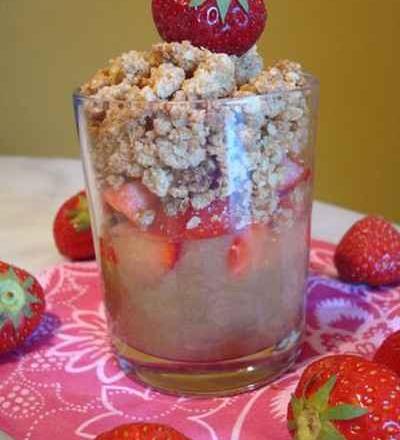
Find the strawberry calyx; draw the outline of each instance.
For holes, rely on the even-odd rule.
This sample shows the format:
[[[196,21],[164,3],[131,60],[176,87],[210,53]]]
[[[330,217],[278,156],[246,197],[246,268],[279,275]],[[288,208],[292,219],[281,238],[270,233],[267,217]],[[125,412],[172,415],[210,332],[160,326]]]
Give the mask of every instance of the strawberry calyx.
[[[11,321],[16,332],[18,331],[23,318],[31,318],[32,314],[31,305],[37,303],[41,302],[40,299],[32,295],[29,290],[34,283],[34,279],[31,276],[22,282],[11,267],[7,272],[0,274],[0,332],[7,322]]]
[[[225,23],[226,18],[230,7],[233,1],[236,1],[234,0],[216,0],[217,6],[220,16],[222,23]],[[202,6],[207,0],[191,0],[190,5],[190,7],[194,8]],[[238,2],[247,14],[249,13],[249,5],[248,0],[238,0]]]
[[[304,395],[300,398],[293,396],[291,402],[291,407],[293,414],[293,420],[288,421],[288,427],[290,431],[295,433],[294,440],[347,440],[338,430],[332,422],[339,421],[346,421],[356,419],[367,414],[368,410],[359,406],[348,404],[339,404],[335,406],[329,406],[329,399],[337,381],[337,376],[333,375],[318,391],[306,398],[307,386]],[[313,382],[312,378],[310,384]]]
[[[82,232],[90,229],[91,225],[87,197],[84,195],[79,195],[77,204],[75,209],[69,210],[67,214],[69,220],[72,225],[77,232]]]

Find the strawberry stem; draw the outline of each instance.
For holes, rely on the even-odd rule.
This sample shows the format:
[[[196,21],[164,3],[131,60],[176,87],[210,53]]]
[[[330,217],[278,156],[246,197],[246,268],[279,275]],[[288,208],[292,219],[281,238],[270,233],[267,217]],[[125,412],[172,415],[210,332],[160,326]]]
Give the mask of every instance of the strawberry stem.
[[[78,201],[76,209],[71,210],[68,214],[69,220],[70,218],[71,223],[77,232],[85,231],[89,229],[91,225],[87,199],[85,195],[80,195]]]
[[[337,381],[337,376],[332,376],[323,386],[310,396],[306,398],[307,390],[315,378],[312,378],[308,384],[304,389],[304,395],[300,398],[293,396],[291,404],[294,419],[290,425],[290,429],[294,434],[295,440],[345,440],[342,434],[337,430],[332,421],[352,420],[363,416],[367,414],[368,410],[364,408],[348,404],[342,404],[332,407],[329,406],[329,401]]]
[[[316,411],[310,408],[305,410],[297,417],[297,431],[295,436],[295,440],[317,440],[321,431],[321,424],[319,416]]]

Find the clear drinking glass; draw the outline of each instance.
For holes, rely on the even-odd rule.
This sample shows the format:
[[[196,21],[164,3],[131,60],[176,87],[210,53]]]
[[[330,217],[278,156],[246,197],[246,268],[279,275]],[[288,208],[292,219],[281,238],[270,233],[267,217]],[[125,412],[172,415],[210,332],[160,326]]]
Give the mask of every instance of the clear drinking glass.
[[[104,102],[76,93],[74,100],[91,208],[97,257],[101,270],[110,333],[116,351],[123,364],[136,379],[166,392],[195,395],[228,395],[256,388],[281,374],[291,366],[298,353],[304,327],[305,291],[309,254],[314,149],[319,88],[317,80],[307,75],[306,86],[288,91],[278,91],[264,95],[205,101],[157,102],[111,100]]]

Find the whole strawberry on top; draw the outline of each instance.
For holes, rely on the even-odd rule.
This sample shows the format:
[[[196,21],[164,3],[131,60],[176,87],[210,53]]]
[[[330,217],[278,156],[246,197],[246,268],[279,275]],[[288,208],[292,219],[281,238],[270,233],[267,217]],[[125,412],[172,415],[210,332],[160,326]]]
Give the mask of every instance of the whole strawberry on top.
[[[387,338],[385,340],[375,353],[373,360],[378,363],[382,364],[393,370],[395,372],[400,376],[400,331],[399,331],[392,334]]]
[[[337,247],[335,254],[334,261],[340,277],[345,281],[355,283],[364,283],[374,287],[395,284],[400,282],[400,233],[388,222],[383,218],[372,216],[368,216],[353,225],[351,229],[347,232]]]
[[[147,423],[138,423],[134,424],[128,424],[120,426],[108,432],[102,434],[96,437],[96,440],[189,440],[187,437],[170,427],[164,425]]]
[[[392,371],[386,367],[357,356],[338,355],[323,358],[313,363],[304,371],[288,409],[288,427],[292,436],[297,440],[395,440],[400,439],[400,378]]]
[[[263,32],[267,21],[267,11],[263,0],[152,0],[153,18],[161,37],[168,42],[189,40],[193,45],[206,48],[214,52],[240,56],[250,50],[255,44]]]
[[[25,271],[0,261],[0,354],[5,353],[21,345],[30,334],[36,329],[39,324],[45,308],[44,294],[41,286],[32,276]]]
[[[53,226],[53,234],[56,245],[60,253],[71,260],[89,260],[94,258],[95,254],[92,235],[90,218],[86,193],[83,191],[70,198],[62,205],[57,213]]]

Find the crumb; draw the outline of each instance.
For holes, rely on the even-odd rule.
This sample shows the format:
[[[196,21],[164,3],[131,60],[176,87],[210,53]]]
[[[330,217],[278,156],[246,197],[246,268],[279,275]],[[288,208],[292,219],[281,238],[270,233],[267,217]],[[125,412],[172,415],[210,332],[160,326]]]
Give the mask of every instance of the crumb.
[[[142,182],[149,190],[160,197],[164,197],[168,194],[168,190],[171,184],[172,180],[172,175],[167,171],[161,168],[152,167],[144,171]]]
[[[188,79],[183,83],[182,88],[188,98],[192,100],[201,99],[215,99],[227,97],[234,91],[236,83],[235,80],[235,65],[233,60],[226,54],[212,54],[210,53],[199,65],[195,71],[192,78]]]
[[[150,54],[150,58],[152,65],[157,67],[163,63],[171,63],[183,69],[187,73],[192,73],[197,67],[204,57],[209,52],[203,49],[200,49],[192,45],[187,41],[180,43],[173,42],[171,43],[162,43],[154,45]]]
[[[162,99],[166,99],[170,97],[178,90],[179,90],[182,84],[185,79],[185,74],[184,70],[169,63],[165,63],[156,68],[151,68],[151,76],[149,80],[149,85],[153,90],[156,96]]]
[[[147,229],[154,221],[156,216],[156,212],[153,210],[147,210],[145,211],[140,213],[137,218],[137,221],[139,225],[142,229]]]
[[[129,83],[133,85],[137,85],[143,77],[147,77],[150,73],[150,65],[146,58],[145,54],[132,50],[132,51],[125,53],[121,56],[118,64],[120,65],[125,76]]]
[[[201,223],[201,219],[197,216],[193,216],[187,223],[186,225],[186,229],[190,230],[191,229],[197,228]]]
[[[262,57],[258,53],[257,48],[255,45],[250,51],[240,57],[234,57],[235,67],[235,76],[237,85],[241,86],[247,83],[252,79],[261,73],[263,69],[263,61]]]

